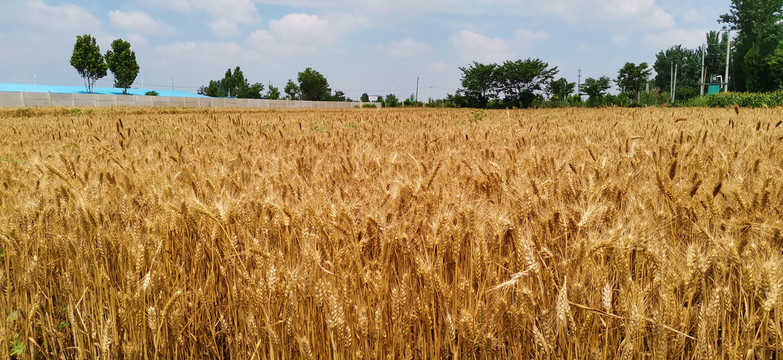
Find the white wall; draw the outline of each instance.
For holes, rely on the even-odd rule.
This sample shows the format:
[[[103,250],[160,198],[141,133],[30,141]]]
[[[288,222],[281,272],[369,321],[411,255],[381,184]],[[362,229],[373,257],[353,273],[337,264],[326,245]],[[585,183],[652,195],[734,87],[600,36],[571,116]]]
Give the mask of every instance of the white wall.
[[[358,102],[330,102],[252,99],[200,98],[172,97],[161,97],[126,95],[80,94],[63,94],[16,92],[0,92],[0,108],[49,107],[101,107],[124,106],[169,107],[198,107],[231,108],[321,108],[343,109],[353,108],[362,104]],[[379,107],[379,103],[372,103]]]

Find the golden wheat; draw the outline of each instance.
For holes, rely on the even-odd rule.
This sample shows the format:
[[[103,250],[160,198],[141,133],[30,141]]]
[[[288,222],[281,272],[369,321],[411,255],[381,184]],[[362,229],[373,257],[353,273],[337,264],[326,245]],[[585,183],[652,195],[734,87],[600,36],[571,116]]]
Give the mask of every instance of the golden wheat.
[[[782,238],[783,183],[781,110],[641,109],[488,111],[479,119],[469,110],[402,110],[302,111],[115,108],[74,112],[55,109],[0,110],[0,220],[0,356],[20,358],[570,358],[768,358],[783,349]]]

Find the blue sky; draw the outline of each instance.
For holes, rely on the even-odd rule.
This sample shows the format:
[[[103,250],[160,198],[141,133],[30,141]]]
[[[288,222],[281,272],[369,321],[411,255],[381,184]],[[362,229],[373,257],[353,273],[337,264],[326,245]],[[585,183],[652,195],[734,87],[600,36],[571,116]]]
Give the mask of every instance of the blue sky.
[[[0,7],[0,82],[79,85],[83,82],[69,61],[77,34],[95,35],[104,53],[116,37],[130,41],[142,69],[133,87],[171,88],[172,78],[176,90],[194,91],[212,79],[220,79],[228,67],[240,66],[248,80],[281,87],[308,66],[326,75],[331,87],[357,99],[362,92],[381,95],[393,92],[399,97],[410,95],[420,77],[419,99],[439,98],[459,88],[460,68],[475,60],[484,63],[537,57],[560,69],[558,76],[576,82],[579,68],[584,77],[615,76],[625,61],[652,63],[657,52],[677,43],[694,48],[703,43],[706,31],[721,29],[716,18],[729,10],[731,0],[561,0],[557,1],[509,0],[287,0],[137,0],[117,1],[95,0],[3,0]],[[96,85],[112,86],[110,74]]]

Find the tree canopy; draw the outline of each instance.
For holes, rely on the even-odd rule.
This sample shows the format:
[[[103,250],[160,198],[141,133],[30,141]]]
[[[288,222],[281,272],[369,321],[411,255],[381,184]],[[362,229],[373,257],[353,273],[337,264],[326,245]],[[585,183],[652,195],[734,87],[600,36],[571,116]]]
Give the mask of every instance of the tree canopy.
[[[291,80],[289,79],[285,87],[284,86],[284,91],[287,95],[287,99],[292,100],[297,100],[299,97],[299,86]]]
[[[725,23],[728,29],[740,31],[737,35],[733,54],[734,70],[734,90],[739,91],[772,91],[780,88],[783,83],[782,75],[775,65],[783,55],[781,44],[783,37],[782,13],[783,5],[783,0],[733,0],[729,13],[722,15],[719,22]]]
[[[676,99],[686,100],[698,96],[700,91],[701,79],[701,51],[697,49],[687,49],[680,45],[675,45],[664,51],[660,51],[656,56],[656,60],[652,68],[656,73],[654,80],[655,87],[668,92],[671,87],[672,70],[673,64],[677,65]]]
[[[121,39],[115,39],[111,45],[111,50],[108,50],[105,57],[108,68],[115,76],[114,87],[119,88],[123,88],[123,93],[127,94],[127,90],[134,82],[139,72],[140,68],[136,61],[136,55],[130,48],[130,43]]]
[[[498,64],[482,64],[474,61],[470,66],[458,68],[463,72],[461,83],[462,88],[458,92],[465,100],[465,105],[469,107],[482,108],[487,107],[488,103],[497,96],[498,86],[496,82]]]
[[[596,106],[600,105],[602,99],[606,93],[606,92],[611,86],[611,78],[604,76],[597,79],[593,78],[587,78],[580,88],[580,91],[589,96],[588,101],[588,105],[592,106]]]
[[[331,97],[331,91],[327,79],[317,71],[307,67],[305,70],[299,73],[297,78],[299,84],[298,86],[301,99],[314,101],[327,100]]]
[[[88,93],[92,93],[96,81],[106,76],[108,67],[97,43],[95,38],[90,35],[77,36],[77,37],[70,63],[83,78],[86,89]]]
[[[547,88],[547,93],[549,93],[552,99],[560,101],[564,101],[567,97],[575,91],[576,83],[572,82],[568,82],[567,78],[560,78],[550,82]]]
[[[496,101],[501,106],[526,108],[532,106],[534,101],[541,93],[547,89],[550,82],[558,72],[557,67],[551,67],[540,59],[525,59],[527,60],[506,61],[502,65],[492,64],[482,64],[475,61],[467,67],[460,68],[463,74],[461,81],[462,88],[457,91],[458,102],[463,106],[483,108],[489,106],[490,101]],[[499,95],[503,95],[502,100]]]
[[[251,85],[245,77],[239,66],[237,66],[232,73],[230,67],[226,72],[223,79],[216,81],[212,79],[206,87],[202,86],[198,92],[201,94],[212,97],[226,97],[245,98],[258,99],[262,98],[262,93],[264,89],[264,85],[260,83],[255,83]]]
[[[638,65],[628,62],[626,62],[624,66],[618,71],[618,76],[615,81],[620,89],[634,99],[638,99],[639,92],[645,85],[651,74],[651,70],[646,62],[643,62]]]

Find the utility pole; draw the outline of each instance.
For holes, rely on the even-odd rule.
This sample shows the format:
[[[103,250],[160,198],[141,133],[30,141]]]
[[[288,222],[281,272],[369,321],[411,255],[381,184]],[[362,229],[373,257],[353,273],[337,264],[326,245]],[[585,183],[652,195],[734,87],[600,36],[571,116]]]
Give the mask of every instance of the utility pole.
[[[417,76],[416,88],[415,99],[415,103],[414,106],[416,106],[415,104],[418,103],[418,99],[419,85],[419,77]]]
[[[578,81],[576,91],[578,97],[579,95],[581,99],[581,69],[582,68],[578,69]]]
[[[702,52],[701,73],[701,80],[700,93],[700,97],[704,96],[704,92],[706,79],[705,58],[706,54],[706,42],[702,47]]]
[[[672,103],[674,103],[676,99],[676,84],[677,80],[678,64],[675,64],[674,73],[674,77],[672,95]]]
[[[731,43],[731,30],[727,30],[727,44],[726,65],[725,73],[724,82],[725,80],[724,87],[724,92],[728,92],[729,78],[730,53]]]
[[[171,89],[173,92],[174,88],[174,78],[172,73],[171,80]]]
[[[673,95],[674,89],[674,64],[672,61],[670,64],[670,101],[673,102],[672,93]]]

